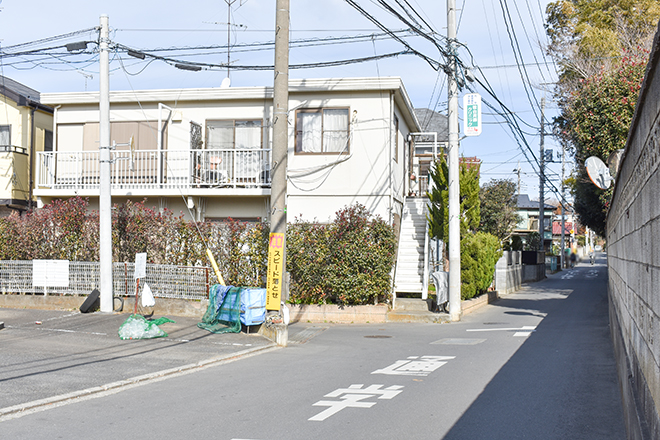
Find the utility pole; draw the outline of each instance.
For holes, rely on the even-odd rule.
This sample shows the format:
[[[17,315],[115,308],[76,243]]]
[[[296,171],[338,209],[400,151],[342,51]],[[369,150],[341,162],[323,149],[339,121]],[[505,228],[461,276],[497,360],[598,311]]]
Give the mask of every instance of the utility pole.
[[[231,26],[231,7],[236,0],[225,0],[227,7],[227,45],[227,78],[231,77],[230,76],[230,58]]]
[[[541,101],[540,142],[540,161],[539,184],[539,222],[538,227],[540,238],[540,251],[544,251],[544,211],[545,213],[544,204],[544,187],[545,183],[544,168],[545,167],[544,162],[544,117],[545,97],[541,97]]]
[[[561,251],[560,260],[562,270],[565,266],[565,187],[564,183],[565,163],[565,148],[562,142],[562,166],[561,189],[561,198],[562,196],[561,205]]]
[[[513,172],[517,173],[517,194],[520,195],[521,183],[521,174],[520,161],[518,161],[518,165],[516,169],[513,170]]]
[[[113,309],[112,245],[111,193],[111,184],[110,180],[111,168],[111,150],[109,87],[109,20],[107,15],[101,15],[100,20],[100,99],[99,104],[100,116],[99,161],[100,184],[99,207],[100,275],[100,311],[106,313],[111,313]]]
[[[455,0],[447,0],[447,31],[449,59],[448,92],[448,132],[449,136],[448,151],[448,175],[449,179],[448,192],[449,205],[448,210],[449,222],[448,226],[449,244],[449,312],[451,321],[459,321],[462,315],[461,306],[461,276],[460,243],[459,167],[458,110],[458,88],[456,78],[456,11]]]
[[[283,273],[286,271],[287,182],[288,128],[288,74],[289,52],[289,0],[276,0],[276,21],[274,77],[273,116],[272,178],[271,187],[271,234],[275,233],[280,234],[282,238],[281,247],[283,251],[282,260]],[[282,283],[281,300],[286,299],[286,278],[282,272],[280,282]],[[279,299],[276,306],[279,311]]]

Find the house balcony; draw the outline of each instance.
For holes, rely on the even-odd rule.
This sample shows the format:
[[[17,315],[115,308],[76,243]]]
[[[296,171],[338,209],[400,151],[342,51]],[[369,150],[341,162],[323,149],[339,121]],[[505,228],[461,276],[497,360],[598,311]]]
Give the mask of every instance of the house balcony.
[[[271,182],[270,173],[271,149],[216,149],[212,150],[188,150],[182,151],[162,150],[112,151],[111,178],[112,195],[121,196],[216,195],[269,195]],[[99,151],[39,152],[37,159],[37,177],[35,195],[43,197],[96,196],[100,191]]]

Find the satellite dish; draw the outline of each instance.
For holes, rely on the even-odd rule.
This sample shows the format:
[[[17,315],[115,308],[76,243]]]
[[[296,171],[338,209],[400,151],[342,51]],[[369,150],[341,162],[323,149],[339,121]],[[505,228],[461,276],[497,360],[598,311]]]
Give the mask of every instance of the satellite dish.
[[[595,156],[591,156],[585,161],[585,165],[589,176],[591,180],[595,185],[601,189],[607,189],[610,185],[613,180],[610,174],[609,168],[605,164],[602,160]]]
[[[221,83],[220,88],[229,88],[231,83],[231,81],[229,77],[227,77],[223,79]]]

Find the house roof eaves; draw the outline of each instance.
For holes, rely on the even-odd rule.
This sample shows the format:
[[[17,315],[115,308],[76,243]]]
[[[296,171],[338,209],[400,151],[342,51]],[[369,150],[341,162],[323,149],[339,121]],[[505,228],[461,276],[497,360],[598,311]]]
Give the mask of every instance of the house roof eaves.
[[[140,90],[134,91],[110,91],[110,103],[159,102],[212,101],[249,100],[256,99],[260,100],[273,98],[273,87],[268,87],[252,87],[173,89]],[[407,123],[415,125],[414,131],[420,128],[411,102],[400,77],[384,77],[380,78],[333,78],[289,79],[289,93],[330,92],[365,91],[394,91],[398,106],[407,108],[408,112]],[[99,103],[99,92],[66,92],[62,93],[41,93],[41,103],[49,105],[57,105],[94,104]]]

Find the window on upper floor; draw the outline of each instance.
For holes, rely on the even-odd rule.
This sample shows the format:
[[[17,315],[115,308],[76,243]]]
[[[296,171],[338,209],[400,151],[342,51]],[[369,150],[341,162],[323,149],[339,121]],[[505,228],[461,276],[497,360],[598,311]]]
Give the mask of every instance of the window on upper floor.
[[[206,149],[261,149],[263,144],[262,121],[258,120],[211,120],[206,122],[207,131],[206,134]]]
[[[295,152],[298,154],[319,154],[348,153],[349,149],[349,108],[322,108],[320,109],[299,109],[296,113],[296,127]]]
[[[11,125],[0,125],[0,146],[11,146]]]
[[[45,152],[49,152],[53,151],[53,132],[50,130],[45,129],[47,130],[44,130],[44,150]]]

